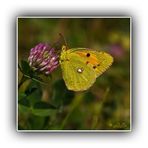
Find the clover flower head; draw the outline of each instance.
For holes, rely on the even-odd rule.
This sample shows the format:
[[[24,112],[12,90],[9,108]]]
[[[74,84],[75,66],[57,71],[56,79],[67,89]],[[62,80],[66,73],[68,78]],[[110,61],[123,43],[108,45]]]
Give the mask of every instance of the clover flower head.
[[[47,75],[49,74],[56,69],[59,65],[59,56],[55,53],[55,49],[53,48],[48,44],[43,43],[39,43],[39,44],[35,46],[35,47],[30,50],[30,54],[28,58],[29,64],[30,66],[33,70],[41,72]]]

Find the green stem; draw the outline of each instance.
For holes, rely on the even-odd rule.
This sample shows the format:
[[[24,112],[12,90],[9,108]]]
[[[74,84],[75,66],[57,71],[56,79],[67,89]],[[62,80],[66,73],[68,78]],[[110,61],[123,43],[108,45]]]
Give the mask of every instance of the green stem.
[[[110,89],[108,86],[105,91],[104,95],[102,99],[102,102],[98,102],[98,103],[94,105],[94,112],[92,122],[91,128],[92,130],[96,129],[99,119],[100,112],[102,109],[104,101],[105,101],[110,90]]]
[[[79,105],[83,98],[83,94],[79,94],[74,100],[71,105],[70,108],[70,109],[67,115],[63,121],[61,127],[60,128],[61,130],[64,129],[65,126],[71,114],[78,105]]]
[[[28,79],[23,75],[19,84],[18,85],[18,90],[20,88],[23,83]]]
[[[109,86],[108,88],[107,86],[105,93],[103,97],[103,101],[104,103],[104,99],[105,101],[110,90]]]

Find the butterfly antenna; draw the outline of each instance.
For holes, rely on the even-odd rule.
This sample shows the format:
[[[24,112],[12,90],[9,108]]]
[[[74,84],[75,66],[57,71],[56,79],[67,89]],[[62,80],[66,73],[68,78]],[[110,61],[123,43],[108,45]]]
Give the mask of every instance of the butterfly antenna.
[[[60,37],[63,38],[66,48],[68,49],[68,47],[65,37],[61,34],[63,33],[59,33]]]
[[[53,43],[51,47],[55,47],[60,41],[60,37],[56,42]]]
[[[61,36],[63,38],[61,35],[57,40],[57,41],[52,44],[49,49],[49,50],[53,48],[55,48],[57,53],[60,53],[61,46],[60,48],[61,42]],[[65,41],[64,40],[64,42],[65,42]]]

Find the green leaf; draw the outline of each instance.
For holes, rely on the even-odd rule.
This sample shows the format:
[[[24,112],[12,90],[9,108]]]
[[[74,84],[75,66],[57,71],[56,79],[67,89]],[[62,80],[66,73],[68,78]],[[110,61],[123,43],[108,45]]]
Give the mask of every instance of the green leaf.
[[[44,116],[49,116],[54,112],[56,112],[49,109],[32,109],[32,113],[37,116],[41,116],[46,117]]]
[[[42,93],[42,89],[39,83],[35,82],[36,81],[31,81],[31,82],[28,87],[26,91],[25,92],[27,96],[27,98],[30,102],[33,107],[35,103],[41,101]]]
[[[29,65],[29,63],[27,61],[23,60],[21,62],[21,68],[19,64],[18,66],[20,70],[24,75],[25,78],[33,79],[32,80],[42,84],[46,84],[42,79],[42,78],[38,76],[39,72],[33,71]]]
[[[26,97],[26,94],[22,92],[18,94],[18,100],[20,100]]]
[[[30,87],[32,88],[29,87],[25,92],[26,96],[30,95],[35,91],[37,90],[37,87]]]
[[[24,106],[29,107],[30,107],[30,103],[28,99],[24,98],[23,98],[19,100],[18,103]]]
[[[31,108],[20,104],[19,103],[18,108],[19,112],[23,113],[27,113],[31,111]]]
[[[21,72],[23,72],[21,67],[19,63],[18,66],[18,67]]]
[[[31,73],[31,69],[28,62],[24,60],[22,60],[21,63],[22,72],[27,75],[30,75]]]
[[[48,103],[41,101],[39,102],[37,102],[34,106],[35,109],[56,109],[56,107]]]
[[[20,112],[29,112],[30,110],[30,103],[28,99],[24,98],[23,98],[18,101],[19,105],[18,103],[18,108]]]
[[[32,110],[32,112],[34,115],[41,116],[49,116],[50,115],[54,112],[55,112],[56,107],[48,103],[40,101],[41,102],[37,102],[34,106]]]

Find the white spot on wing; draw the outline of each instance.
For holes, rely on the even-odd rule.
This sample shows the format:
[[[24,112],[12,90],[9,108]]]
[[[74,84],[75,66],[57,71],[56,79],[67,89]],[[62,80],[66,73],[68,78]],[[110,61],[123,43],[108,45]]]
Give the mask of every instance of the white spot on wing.
[[[82,73],[83,72],[83,68],[78,68],[77,71],[78,73]]]

